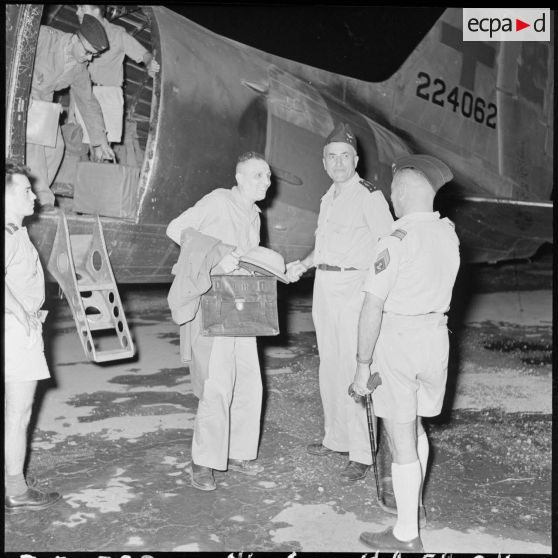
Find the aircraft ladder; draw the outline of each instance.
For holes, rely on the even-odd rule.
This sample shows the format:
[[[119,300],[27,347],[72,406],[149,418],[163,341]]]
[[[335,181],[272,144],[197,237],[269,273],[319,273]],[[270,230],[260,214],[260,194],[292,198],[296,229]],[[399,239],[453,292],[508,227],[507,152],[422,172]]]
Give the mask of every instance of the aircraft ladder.
[[[129,358],[136,354],[106,249],[101,223],[98,214],[91,234],[70,234],[65,214],[61,211],[54,242],[47,268],[58,282],[70,306],[80,340],[87,358],[96,362],[104,362]],[[93,332],[103,331],[104,343],[108,342],[111,347],[103,350],[99,347],[100,337],[94,338]]]

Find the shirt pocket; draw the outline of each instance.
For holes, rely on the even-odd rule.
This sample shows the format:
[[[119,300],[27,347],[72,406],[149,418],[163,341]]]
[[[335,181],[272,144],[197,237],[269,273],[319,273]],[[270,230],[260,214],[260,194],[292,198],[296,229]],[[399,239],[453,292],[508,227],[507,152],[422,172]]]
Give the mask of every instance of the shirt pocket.
[[[365,226],[354,226],[346,223],[330,222],[328,229],[327,245],[330,251],[339,254],[345,254],[349,252],[354,245],[356,240],[359,238]]]

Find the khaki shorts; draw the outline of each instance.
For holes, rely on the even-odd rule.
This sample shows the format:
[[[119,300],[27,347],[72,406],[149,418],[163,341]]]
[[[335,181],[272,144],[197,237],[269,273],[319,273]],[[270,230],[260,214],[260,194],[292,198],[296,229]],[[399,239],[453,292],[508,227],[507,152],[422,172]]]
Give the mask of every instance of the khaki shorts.
[[[449,347],[447,328],[447,317],[442,314],[431,314],[423,316],[401,316],[390,314],[384,314],[380,333],[376,346],[371,370],[380,372],[382,384],[372,393],[375,415],[400,423],[412,422],[418,416],[428,417],[438,415],[441,411],[446,385]]]
[[[39,328],[30,328],[30,333],[28,337],[23,326],[13,314],[5,313],[4,346],[5,359],[4,376],[5,382],[31,381],[49,378],[50,374],[45,358],[41,323]]]

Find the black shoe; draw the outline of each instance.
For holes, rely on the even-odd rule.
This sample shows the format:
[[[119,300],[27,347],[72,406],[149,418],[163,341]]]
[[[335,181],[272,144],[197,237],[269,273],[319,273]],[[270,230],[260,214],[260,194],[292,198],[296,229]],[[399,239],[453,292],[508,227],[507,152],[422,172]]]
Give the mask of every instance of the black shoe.
[[[5,496],[5,514],[9,515],[21,513],[26,511],[41,510],[48,508],[58,501],[61,497],[60,493],[54,492],[46,493],[29,487],[24,493],[18,496]]]
[[[365,478],[366,475],[370,467],[370,465],[363,464],[355,461],[349,461],[345,468],[341,473],[340,476],[342,480],[353,482],[361,479]]]
[[[306,449],[308,454],[320,456],[325,456],[336,453],[343,455],[348,455],[348,452],[340,452],[326,448],[323,444],[319,443],[313,443],[308,445]]]
[[[191,483],[193,487],[203,491],[211,491],[216,489],[216,485],[213,474],[213,469],[208,467],[198,465],[192,462],[190,472],[191,479]]]
[[[393,534],[393,527],[390,527],[381,532],[362,532],[359,538],[365,544],[378,551],[390,551],[394,550],[398,551],[419,552],[424,552],[420,536],[417,537],[409,541],[403,541],[397,538]]]
[[[253,476],[258,474],[264,471],[264,468],[261,464],[257,463],[253,460],[244,460],[228,459],[228,469],[234,471],[243,473],[249,475]]]

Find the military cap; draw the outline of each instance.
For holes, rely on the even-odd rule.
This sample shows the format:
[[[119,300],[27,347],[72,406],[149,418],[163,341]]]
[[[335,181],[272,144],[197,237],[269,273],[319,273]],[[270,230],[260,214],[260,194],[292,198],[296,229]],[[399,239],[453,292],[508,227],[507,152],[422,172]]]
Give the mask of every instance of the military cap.
[[[98,52],[104,51],[109,48],[109,42],[104,28],[101,22],[93,16],[89,14],[85,14],[81,24],[77,32],[90,43],[93,48]]]
[[[398,171],[407,168],[412,168],[424,175],[436,193],[444,185],[453,179],[453,174],[447,165],[437,158],[427,155],[417,154],[419,155],[406,155],[397,159],[392,166],[393,176]]]
[[[330,133],[325,142],[324,146],[334,142],[340,142],[350,144],[356,151],[356,139],[354,134],[351,128],[348,124],[344,123],[338,123],[334,130]]]

